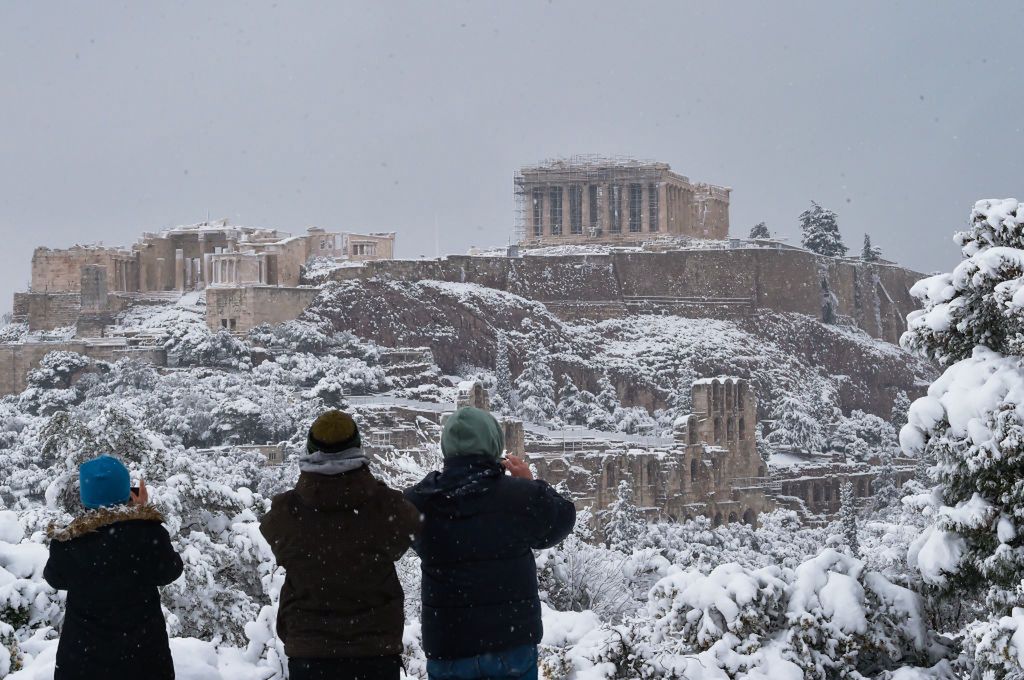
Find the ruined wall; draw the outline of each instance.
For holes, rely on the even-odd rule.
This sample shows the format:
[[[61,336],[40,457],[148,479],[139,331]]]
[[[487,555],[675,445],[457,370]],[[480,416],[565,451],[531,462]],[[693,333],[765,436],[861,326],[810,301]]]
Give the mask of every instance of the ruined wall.
[[[297,318],[309,305],[319,292],[317,288],[296,288],[251,286],[231,288],[212,287],[206,290],[206,315],[208,327],[214,330],[224,328],[241,332],[246,332],[263,323],[277,324]]]
[[[134,265],[136,258],[130,251],[124,251],[116,248],[86,247],[77,246],[69,249],[55,250],[43,247],[35,249],[32,259],[31,290],[36,293],[53,292],[76,292],[80,291],[81,267],[89,265],[97,265],[106,267],[109,277],[119,264]],[[112,289],[118,289],[116,281],[110,280],[109,284]],[[128,290],[134,290],[133,282],[129,282]]]
[[[527,446],[528,459],[537,466],[539,476],[552,484],[565,483],[579,508],[591,507],[595,512],[605,508],[617,498],[617,486],[626,480],[633,491],[635,504],[660,518],[679,521],[705,514],[715,524],[740,521],[753,523],[757,515],[771,507],[771,502],[765,495],[767,468],[758,454],[754,434],[757,422],[756,399],[746,380],[728,377],[696,381],[691,388],[694,413],[676,423],[673,446],[665,450],[647,449],[591,451],[579,454],[542,452],[535,444]]]
[[[15,308],[29,325],[30,331],[48,331],[63,327],[75,326],[81,310],[81,298],[80,293],[30,293],[15,293]]]

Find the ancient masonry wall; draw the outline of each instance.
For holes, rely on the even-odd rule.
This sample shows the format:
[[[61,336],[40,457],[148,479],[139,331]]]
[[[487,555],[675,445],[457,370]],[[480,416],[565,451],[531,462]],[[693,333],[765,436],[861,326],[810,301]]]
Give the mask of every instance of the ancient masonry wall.
[[[166,352],[161,348],[132,348],[125,345],[113,343],[94,343],[86,341],[57,342],[12,344],[0,344],[0,396],[19,393],[27,387],[27,375],[30,370],[36,367],[45,355],[54,351],[65,351],[78,353],[96,360],[114,362],[122,358],[131,357],[159,366],[166,365]]]
[[[757,515],[771,508],[773,501],[766,495],[767,469],[756,449],[756,400],[746,381],[732,377],[698,381],[693,387],[694,413],[676,425],[675,444],[666,450],[614,450],[577,454],[545,453],[529,443],[526,448],[528,458],[537,468],[539,476],[552,484],[563,483],[571,492],[578,508],[590,507],[596,511],[603,509],[616,499],[619,482],[627,481],[633,490],[635,503],[652,514],[678,521],[704,514],[716,524],[740,521],[753,523]]]
[[[297,318],[309,305],[319,292],[317,288],[295,288],[260,286],[232,288],[212,287],[206,290],[206,311],[207,323],[210,328],[216,330],[221,328],[239,332],[246,332],[263,323],[276,324]]]
[[[897,266],[821,257],[803,250],[741,249],[673,251],[661,253],[616,253],[605,255],[544,256],[515,258],[451,256],[443,260],[370,262],[359,268],[342,268],[332,273],[335,280],[371,278],[377,276],[412,281],[427,279],[481,284],[549,304],[552,310],[568,318],[583,316],[608,318],[632,309],[659,309],[686,316],[732,316],[761,308],[800,313],[828,321],[838,316],[846,316],[871,335],[897,344],[908,313],[918,307],[908,290],[923,275]]]

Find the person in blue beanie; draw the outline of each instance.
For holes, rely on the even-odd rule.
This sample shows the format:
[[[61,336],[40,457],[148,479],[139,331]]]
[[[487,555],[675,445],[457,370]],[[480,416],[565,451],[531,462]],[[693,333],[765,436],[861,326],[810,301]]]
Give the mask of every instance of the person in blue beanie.
[[[174,680],[174,671],[158,589],[181,576],[184,563],[173,547],[161,515],[149,502],[144,482],[133,492],[128,469],[116,458],[104,454],[82,464],[79,469],[80,495],[87,512],[62,528],[50,527],[50,555],[44,570],[44,579],[55,589],[68,591],[65,617],[58,646],[54,680],[80,680],[122,677],[137,677],[155,680]]]

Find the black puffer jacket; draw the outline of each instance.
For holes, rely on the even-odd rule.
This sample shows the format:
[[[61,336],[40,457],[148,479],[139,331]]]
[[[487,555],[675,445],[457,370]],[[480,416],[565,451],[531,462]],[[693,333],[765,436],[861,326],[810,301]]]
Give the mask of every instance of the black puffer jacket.
[[[443,472],[431,472],[423,481],[406,491],[406,496],[425,516],[421,536],[412,544],[422,561],[422,622],[423,646],[427,657],[437,659],[463,658],[540,642],[543,633],[535,561],[532,550],[554,546],[571,532],[575,519],[575,506],[544,482],[508,477],[499,463],[489,456],[463,456],[447,460]]]
[[[183,564],[162,524],[163,517],[151,505],[93,511],[76,520],[65,529],[51,530],[50,556],[44,570],[44,578],[55,589],[68,591],[66,611],[57,651],[55,680],[94,680],[98,678],[135,677],[157,680],[173,680],[174,674],[158,587],[169,584],[181,575]]]

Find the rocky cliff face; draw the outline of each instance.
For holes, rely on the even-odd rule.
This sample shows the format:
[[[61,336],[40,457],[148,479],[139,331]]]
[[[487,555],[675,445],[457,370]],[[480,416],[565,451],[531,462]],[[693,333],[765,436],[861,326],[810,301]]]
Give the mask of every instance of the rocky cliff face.
[[[726,374],[750,379],[759,396],[761,417],[767,416],[780,396],[794,393],[846,412],[856,408],[888,418],[894,397],[901,391],[916,395],[934,374],[932,367],[853,326],[828,325],[806,315],[762,310],[735,320],[691,318],[669,315],[637,315],[598,321],[567,322],[553,315],[544,304],[481,285],[435,281],[408,282],[390,279],[369,279],[330,283],[303,316],[386,346],[428,346],[444,372],[465,374],[477,368],[493,371],[499,347],[504,345],[514,375],[520,371],[530,348],[543,344],[558,380],[568,375],[581,389],[598,390],[598,380],[605,374],[612,380],[624,405],[642,406],[651,411],[665,407],[681,387],[698,377]]]

